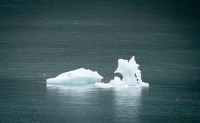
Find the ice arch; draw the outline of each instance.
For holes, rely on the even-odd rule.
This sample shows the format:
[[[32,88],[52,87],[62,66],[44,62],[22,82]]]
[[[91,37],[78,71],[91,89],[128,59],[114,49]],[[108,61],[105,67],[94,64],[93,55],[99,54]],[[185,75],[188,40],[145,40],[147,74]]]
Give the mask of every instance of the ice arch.
[[[122,74],[123,77],[122,80],[118,77],[115,76],[113,80],[112,80],[108,83],[96,83],[94,84],[98,87],[108,88],[113,87],[122,87],[135,86],[139,86],[143,87],[141,86],[149,87],[149,84],[142,81],[141,74],[141,72],[138,67],[139,67],[139,64],[136,63],[134,56],[128,61],[129,60],[119,59],[118,62],[118,66],[115,72],[113,73],[118,73]]]
[[[122,74],[123,77],[122,82],[123,82],[130,86],[149,86],[149,84],[142,81],[141,74],[141,72],[138,67],[139,67],[139,64],[136,63],[134,56],[128,61],[129,60],[119,59],[118,62],[118,67],[114,73],[118,73]]]

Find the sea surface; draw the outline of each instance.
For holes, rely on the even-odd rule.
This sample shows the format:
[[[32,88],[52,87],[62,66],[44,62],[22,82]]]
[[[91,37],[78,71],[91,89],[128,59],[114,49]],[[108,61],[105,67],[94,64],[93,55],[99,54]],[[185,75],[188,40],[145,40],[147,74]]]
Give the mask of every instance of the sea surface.
[[[162,0],[57,0],[0,0],[0,122],[3,123],[72,123],[123,123],[127,122],[131,123],[180,122],[200,122],[200,7],[199,0],[178,0],[174,1]],[[115,76],[122,76],[114,73],[117,67],[117,62],[118,58],[129,59],[134,55],[142,74],[142,80],[150,84],[149,88],[130,87],[126,89],[108,89],[96,88],[92,85],[84,86],[51,86],[46,84],[46,79],[56,76],[64,72],[80,68],[90,69],[96,71],[104,77],[103,82],[107,83]]]

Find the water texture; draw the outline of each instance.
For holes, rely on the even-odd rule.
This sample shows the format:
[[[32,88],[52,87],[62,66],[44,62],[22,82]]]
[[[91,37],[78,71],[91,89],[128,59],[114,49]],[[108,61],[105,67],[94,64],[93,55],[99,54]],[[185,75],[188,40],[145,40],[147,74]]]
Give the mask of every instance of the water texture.
[[[199,62],[200,58],[200,45],[199,41],[200,37],[200,12],[198,0],[187,0],[165,1],[155,0],[151,1],[143,0],[126,0],[122,1],[116,0],[88,0],[84,1],[78,0],[41,0],[37,1],[33,0],[0,0],[0,123],[30,122],[62,122],[99,123],[145,122],[200,122],[200,66]],[[142,80],[150,84],[149,88],[131,88],[119,90],[113,89],[100,89],[93,87],[50,87],[46,85],[46,79],[57,76],[58,74],[80,68],[90,69],[98,72],[104,77],[103,82],[108,83],[116,74],[112,73],[117,69],[117,62],[118,58],[129,59],[134,55],[142,74]]]

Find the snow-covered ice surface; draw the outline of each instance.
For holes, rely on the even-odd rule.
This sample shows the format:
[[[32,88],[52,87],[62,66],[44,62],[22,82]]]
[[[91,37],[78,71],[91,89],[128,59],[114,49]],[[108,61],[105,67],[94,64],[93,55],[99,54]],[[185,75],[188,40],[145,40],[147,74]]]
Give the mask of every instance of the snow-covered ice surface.
[[[136,86],[145,87],[149,87],[149,84],[142,81],[141,74],[141,72],[138,67],[140,66],[136,63],[134,56],[128,61],[129,60],[119,59],[118,62],[118,66],[117,70],[113,73],[118,73],[122,74],[123,78],[122,80],[118,77],[113,77],[115,78],[108,83],[95,83],[95,86],[104,88],[117,87],[121,87]]]
[[[90,69],[79,68],[81,69],[78,69],[71,71],[63,73],[54,78],[51,78],[47,79],[47,84],[51,84],[66,85],[82,85],[94,83],[98,82],[102,82],[100,81],[104,78],[102,76],[97,73],[99,72],[88,70]]]

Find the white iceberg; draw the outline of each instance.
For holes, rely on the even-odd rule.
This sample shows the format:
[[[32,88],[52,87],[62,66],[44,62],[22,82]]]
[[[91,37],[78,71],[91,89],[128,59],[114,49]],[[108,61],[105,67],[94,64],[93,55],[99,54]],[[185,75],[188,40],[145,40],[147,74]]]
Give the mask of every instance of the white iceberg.
[[[82,85],[94,83],[98,82],[102,82],[100,81],[104,78],[102,76],[97,73],[99,72],[88,70],[90,69],[79,68],[81,69],[78,69],[71,71],[63,73],[54,78],[50,78],[46,80],[47,82],[47,84],[51,84],[66,85]]]
[[[120,88],[124,87],[126,88],[129,86],[148,87],[149,87],[149,84],[142,81],[141,74],[141,72],[138,67],[140,66],[136,63],[134,56],[128,61],[129,60],[119,59],[118,62],[118,67],[114,73],[118,73],[122,74],[123,77],[122,80],[118,77],[116,77],[108,83],[103,83],[100,81],[104,78],[100,75],[99,75],[97,71],[90,71],[92,70],[82,68],[75,70],[63,73],[54,78],[51,78],[47,79],[47,84],[68,85],[83,85],[95,83],[96,88],[97,87],[108,88],[114,87],[116,88]]]
[[[128,85],[135,86],[149,86],[149,84],[142,81],[141,74],[141,72],[138,67],[140,66],[136,63],[134,56],[128,61],[129,60],[119,59],[118,62],[118,67],[116,71],[115,72],[115,73],[119,73],[122,74],[123,77],[122,82],[124,82],[128,84]]]
[[[95,83],[95,86],[104,88],[117,87],[121,87],[136,86],[145,87],[149,87],[149,84],[142,81],[141,76],[141,72],[138,68],[139,66],[136,62],[134,56],[128,61],[129,60],[119,59],[118,62],[118,67],[116,71],[113,73],[118,73],[122,74],[123,77],[122,80],[118,77],[114,77],[114,80],[112,80],[108,83]]]

